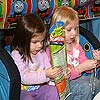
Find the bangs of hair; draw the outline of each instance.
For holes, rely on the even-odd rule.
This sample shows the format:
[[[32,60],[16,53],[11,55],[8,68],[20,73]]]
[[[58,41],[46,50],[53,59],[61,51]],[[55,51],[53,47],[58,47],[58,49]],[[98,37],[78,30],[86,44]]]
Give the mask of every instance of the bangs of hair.
[[[65,23],[65,25],[69,24],[69,22],[75,19],[79,19],[78,16],[77,10],[76,12],[73,8],[63,6],[59,6],[61,7],[58,7],[55,11],[53,16],[52,19],[51,23],[53,24],[58,21],[61,21]]]

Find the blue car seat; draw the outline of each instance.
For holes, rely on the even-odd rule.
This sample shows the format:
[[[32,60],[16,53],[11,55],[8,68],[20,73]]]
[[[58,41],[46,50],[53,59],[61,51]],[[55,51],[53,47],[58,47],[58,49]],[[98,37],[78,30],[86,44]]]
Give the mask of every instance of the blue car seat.
[[[16,65],[15,64],[13,60],[10,55],[10,46],[4,47],[4,33],[1,29],[0,31],[0,100],[20,100],[20,94],[21,80],[19,72]]]
[[[100,42],[93,33],[84,28],[84,27],[81,26],[79,27],[80,31],[80,43],[83,48],[83,50],[84,50],[87,57],[87,58],[92,59],[93,59],[92,56],[92,50],[97,49],[99,49],[100,51]],[[99,78],[100,78],[100,67],[98,67],[96,71],[96,77]],[[85,75],[86,76],[90,75],[94,76],[94,72],[90,73],[91,74],[83,72],[83,77]]]

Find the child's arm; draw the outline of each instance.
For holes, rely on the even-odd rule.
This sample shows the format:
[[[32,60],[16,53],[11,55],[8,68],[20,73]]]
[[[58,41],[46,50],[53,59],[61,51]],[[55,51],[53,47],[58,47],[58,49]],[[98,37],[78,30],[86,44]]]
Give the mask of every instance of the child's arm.
[[[77,66],[76,69],[79,73],[81,73],[85,71],[91,70],[95,68],[96,68],[97,62],[96,60],[87,60]]]
[[[26,66],[25,61],[24,63],[18,51],[13,51],[12,54],[13,60],[14,58],[15,63],[17,66],[20,73],[22,83],[25,84],[29,85],[34,84],[40,84],[46,82],[48,82],[50,80],[47,76],[46,78],[45,69],[44,69],[41,71],[38,70],[38,72],[36,71],[30,71],[30,69]]]
[[[72,68],[70,80],[74,79],[81,76],[81,73],[85,71],[86,72],[90,72],[87,70],[90,70],[94,68],[96,66],[97,62],[94,60],[88,60],[86,56],[85,55],[84,51],[80,45],[79,46],[78,48],[80,52],[79,55],[79,65],[76,67]]]

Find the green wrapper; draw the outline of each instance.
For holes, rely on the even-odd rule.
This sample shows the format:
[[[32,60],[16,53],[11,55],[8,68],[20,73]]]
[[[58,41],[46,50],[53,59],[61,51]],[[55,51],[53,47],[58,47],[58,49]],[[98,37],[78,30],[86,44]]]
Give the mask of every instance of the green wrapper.
[[[62,74],[57,76],[56,78],[55,76],[55,82],[60,98],[60,100],[66,100],[67,96],[68,97],[70,93],[69,82],[69,80],[65,78],[65,75],[67,71],[67,61],[66,52],[66,48],[65,41],[64,32],[61,27],[56,27],[52,33],[50,33],[50,52],[52,67],[54,68],[61,67],[62,71]]]

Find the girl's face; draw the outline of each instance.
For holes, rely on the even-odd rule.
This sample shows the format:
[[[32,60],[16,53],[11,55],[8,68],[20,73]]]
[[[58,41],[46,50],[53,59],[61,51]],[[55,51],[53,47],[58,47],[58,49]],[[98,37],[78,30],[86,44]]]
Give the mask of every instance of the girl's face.
[[[75,39],[78,33],[78,26],[79,24],[77,19],[76,19],[72,21],[70,21],[70,23],[66,26],[65,27],[65,33],[66,43],[71,44],[71,43],[75,43]]]
[[[30,53],[34,55],[35,55],[40,51],[43,46],[43,43],[45,36],[43,35],[38,36],[40,35],[33,37],[31,38],[30,47]]]

